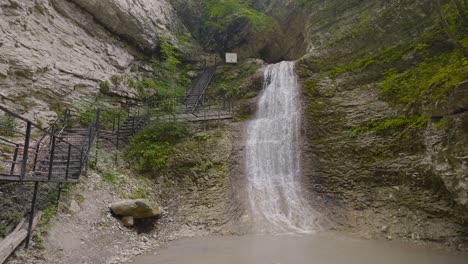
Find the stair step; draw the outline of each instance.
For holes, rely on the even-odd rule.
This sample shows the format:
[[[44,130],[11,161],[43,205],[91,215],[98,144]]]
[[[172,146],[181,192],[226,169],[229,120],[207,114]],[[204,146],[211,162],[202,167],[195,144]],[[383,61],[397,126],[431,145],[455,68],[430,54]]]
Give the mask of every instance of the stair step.
[[[33,175],[33,177],[48,177],[49,173],[47,172],[34,172]],[[54,173],[54,171],[51,175],[51,178],[55,178],[55,179],[59,178],[63,178],[64,179],[66,175],[65,176],[65,172],[61,173]],[[71,173],[68,174],[68,178],[71,179],[76,178],[74,177],[79,177],[81,173],[78,171]]]

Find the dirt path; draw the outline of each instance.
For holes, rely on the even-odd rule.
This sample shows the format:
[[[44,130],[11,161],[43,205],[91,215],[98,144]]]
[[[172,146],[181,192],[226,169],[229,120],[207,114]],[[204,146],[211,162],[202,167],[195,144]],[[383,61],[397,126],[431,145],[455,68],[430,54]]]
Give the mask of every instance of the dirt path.
[[[139,254],[157,246],[157,240],[151,239],[153,233],[140,235],[132,230],[123,227],[120,222],[113,217],[108,209],[108,204],[116,200],[116,194],[119,190],[104,181],[99,173],[90,173],[89,178],[75,188],[68,203],[63,205],[61,210],[51,223],[51,227],[43,245],[38,245],[28,253],[21,251],[17,252],[17,256],[9,262],[14,264],[27,263],[43,264],[84,263],[90,264],[113,263],[124,263],[129,257]]]
[[[228,177],[228,167],[226,161],[230,158],[232,149],[232,138],[230,133],[219,134],[216,130],[201,133],[181,143],[175,157],[180,163],[170,165],[180,170],[180,164],[199,164],[209,156],[214,165],[201,171],[199,167],[190,167],[188,175],[177,175],[178,170],[172,169],[168,174],[153,180],[136,175],[126,168],[126,164],[113,165],[113,156],[103,153],[102,161],[97,164],[97,170],[93,171],[62,200],[59,212],[50,223],[46,237],[33,241],[33,248],[28,252],[19,249],[8,263],[13,264],[61,264],[65,263],[108,264],[127,263],[136,256],[158,248],[161,244],[181,238],[202,236],[225,233],[227,229],[226,213]],[[136,228],[126,228],[110,213],[109,204],[125,198],[139,198],[154,199],[163,204],[161,219],[136,222]],[[191,155],[187,148],[191,149],[197,155]]]

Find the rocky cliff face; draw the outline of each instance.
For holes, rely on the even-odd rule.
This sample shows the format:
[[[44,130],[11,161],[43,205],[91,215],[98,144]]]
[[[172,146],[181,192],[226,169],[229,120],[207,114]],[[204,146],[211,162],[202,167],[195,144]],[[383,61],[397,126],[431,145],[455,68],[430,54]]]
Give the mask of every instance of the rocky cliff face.
[[[468,109],[466,81],[461,77],[437,98],[434,94],[444,82],[434,85],[421,94],[418,90],[424,81],[444,73],[450,64],[442,58],[453,56],[458,64],[464,60],[440,25],[439,13],[434,1],[383,1],[361,0],[345,1],[335,0],[331,1],[311,1],[306,7],[310,15],[304,33],[309,44],[308,56],[299,62],[297,69],[304,81],[304,93],[306,100],[304,107],[306,122],[305,174],[311,181],[311,189],[332,200],[337,199],[345,208],[345,223],[354,230],[367,230],[363,236],[400,237],[404,239],[420,241],[441,241],[466,251],[468,243],[465,232],[468,185],[467,163],[468,147]],[[398,74],[405,74],[402,82],[393,82]],[[456,75],[456,69],[464,66],[457,66],[451,70],[450,78]],[[386,95],[388,87],[392,89],[391,96]],[[418,79],[413,82],[408,81],[416,75]],[[402,85],[407,85],[404,90],[398,90]],[[411,96],[406,91],[416,91]],[[423,71],[432,73],[422,76]]]
[[[309,18],[309,13],[298,5],[296,0],[257,0],[253,2],[254,7],[269,15],[272,18],[271,23],[271,27],[269,31],[260,33],[252,33],[247,36],[245,43],[235,50],[241,54],[246,54],[243,56],[252,56],[261,58],[266,61],[271,63],[286,60],[297,60],[305,54],[309,45],[306,33],[307,26],[303,23]]]
[[[127,0],[103,0],[99,1],[79,0],[70,0],[78,5],[87,11],[107,29],[145,50],[150,51],[154,50],[157,46],[159,38],[165,34],[172,35],[185,32],[184,27],[180,22],[171,5],[165,0],[156,1],[146,0],[133,1]]]
[[[296,60],[305,54],[307,49],[307,42],[305,37],[306,29],[303,22],[307,20],[307,14],[298,6],[294,0],[281,1],[277,0],[270,1],[264,0],[251,1],[254,8],[268,15],[271,19],[268,24],[268,29],[260,31],[252,31],[248,24],[241,23],[231,26],[230,31],[225,38],[223,45],[224,51],[232,52],[236,52],[242,60],[250,58],[259,58],[270,63],[277,62],[284,60]],[[203,2],[199,1],[185,0],[171,0],[175,7],[181,19],[195,38],[201,40],[201,45],[210,43],[214,40],[212,32],[204,27],[203,6]]]
[[[118,74],[132,74],[130,70],[132,65],[143,66],[145,57],[139,50],[153,50],[157,44],[158,38],[163,34],[175,34],[182,27],[169,4],[165,0],[155,1],[86,1],[44,0],[32,1],[0,0],[0,89],[1,103],[21,112],[31,119],[49,119],[55,116],[55,109],[79,103],[93,102],[99,94],[99,87],[102,82]],[[134,98],[137,92],[127,87],[115,87],[113,92],[124,98]]]

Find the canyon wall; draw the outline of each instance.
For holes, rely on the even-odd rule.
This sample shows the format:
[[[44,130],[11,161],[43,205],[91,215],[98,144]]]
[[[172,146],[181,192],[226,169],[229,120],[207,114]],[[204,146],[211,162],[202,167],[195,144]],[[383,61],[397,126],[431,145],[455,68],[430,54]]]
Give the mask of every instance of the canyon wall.
[[[143,52],[154,51],[161,37],[168,34],[172,36],[185,31],[171,7],[165,0],[151,1],[124,1],[120,0],[98,1],[39,0],[34,1],[0,0],[0,99],[2,104],[15,110],[34,120],[47,121],[54,118],[59,110],[77,104],[88,104],[94,102],[100,94],[100,85],[115,75],[127,74],[132,76],[132,69],[144,68],[151,71],[151,67],[145,66],[151,57]],[[136,98],[136,91],[126,86],[112,87],[112,93],[124,100]]]

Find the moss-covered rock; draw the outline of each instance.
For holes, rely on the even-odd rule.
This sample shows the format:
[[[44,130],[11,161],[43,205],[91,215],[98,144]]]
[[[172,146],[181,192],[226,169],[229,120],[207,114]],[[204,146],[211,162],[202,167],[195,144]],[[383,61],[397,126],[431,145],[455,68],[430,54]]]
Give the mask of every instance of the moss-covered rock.
[[[304,172],[310,183],[310,188],[327,201],[336,201],[344,211],[337,210],[330,214],[346,229],[366,237],[395,237],[411,240],[438,241],[462,250],[468,245],[464,236],[468,219],[466,198],[468,194],[466,168],[467,145],[466,78],[466,58],[454,42],[463,40],[466,30],[459,26],[464,23],[452,2],[446,0],[442,9],[455,33],[455,40],[449,41],[433,1],[407,1],[391,2],[334,0],[322,5],[313,1],[306,1],[311,11],[308,33],[315,49],[298,62],[297,71],[303,81],[306,141],[304,149]]]

